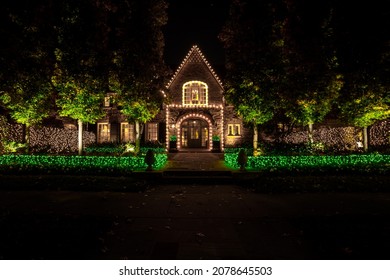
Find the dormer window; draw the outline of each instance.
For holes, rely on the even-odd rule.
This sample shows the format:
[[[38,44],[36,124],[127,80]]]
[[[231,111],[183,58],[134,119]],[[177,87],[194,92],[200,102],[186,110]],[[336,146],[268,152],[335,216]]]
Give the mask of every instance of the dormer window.
[[[113,101],[115,94],[114,92],[108,92],[104,97],[103,106],[106,107],[112,107],[113,105]]]
[[[192,82],[188,82],[183,85],[183,105],[208,105],[208,89],[207,84],[204,83],[199,81],[190,81]]]
[[[111,103],[110,105],[111,101],[111,97],[109,96],[105,96],[104,99],[104,107],[110,107]]]

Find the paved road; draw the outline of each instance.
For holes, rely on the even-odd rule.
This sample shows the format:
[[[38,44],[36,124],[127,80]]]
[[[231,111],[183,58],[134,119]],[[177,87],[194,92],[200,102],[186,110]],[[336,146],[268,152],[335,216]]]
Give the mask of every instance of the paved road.
[[[0,259],[390,259],[390,194],[372,193],[260,194],[232,185],[154,185],[143,192],[133,193],[108,192],[36,191],[0,191]]]

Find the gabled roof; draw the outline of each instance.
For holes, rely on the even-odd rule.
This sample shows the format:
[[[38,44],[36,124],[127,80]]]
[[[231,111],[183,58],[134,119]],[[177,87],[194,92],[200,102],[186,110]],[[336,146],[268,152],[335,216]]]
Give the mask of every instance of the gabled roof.
[[[184,67],[187,63],[192,62],[202,62],[206,65],[213,76],[218,83],[221,87],[223,90],[223,86],[221,81],[206,59],[197,45],[194,45],[190,50],[180,65],[177,69],[175,73],[172,77],[171,79],[166,86],[168,88],[173,82]]]

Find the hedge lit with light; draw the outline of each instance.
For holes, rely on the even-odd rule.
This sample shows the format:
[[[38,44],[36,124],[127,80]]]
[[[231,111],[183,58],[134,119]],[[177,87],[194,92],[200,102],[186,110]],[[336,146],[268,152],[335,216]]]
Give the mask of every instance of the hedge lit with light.
[[[18,173],[20,172],[35,173],[79,174],[92,174],[96,175],[100,174],[105,175],[109,174],[118,175],[122,175],[129,174],[134,171],[146,170],[147,165],[144,161],[144,157],[142,156],[137,157],[133,156],[124,157],[102,156],[58,156],[36,155],[4,155],[0,157],[0,171],[7,173]],[[167,158],[167,154],[155,154],[156,161],[153,167],[156,170],[160,169],[166,164]]]
[[[248,156],[248,160],[246,168],[250,171],[265,171],[269,172],[288,171],[312,171],[321,172],[338,171],[343,172],[347,171],[368,173],[373,171],[382,173],[390,171],[390,155],[376,154],[364,154],[362,155],[352,155],[328,156],[324,155],[318,156],[260,156],[256,157],[252,156]],[[237,161],[238,153],[225,153],[224,157],[225,161],[225,164],[231,168],[238,169],[239,167]]]

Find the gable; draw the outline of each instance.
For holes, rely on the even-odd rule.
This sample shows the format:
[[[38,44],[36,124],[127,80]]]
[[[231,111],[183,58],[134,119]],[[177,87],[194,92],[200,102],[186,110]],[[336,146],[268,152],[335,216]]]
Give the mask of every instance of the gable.
[[[223,86],[220,80],[197,46],[193,46],[167,85],[168,92],[172,104],[182,104],[184,86],[190,82],[197,82],[206,84],[208,93],[208,104],[221,104],[223,101]]]

